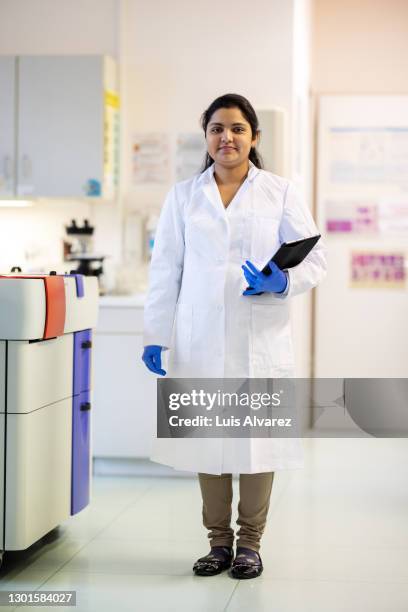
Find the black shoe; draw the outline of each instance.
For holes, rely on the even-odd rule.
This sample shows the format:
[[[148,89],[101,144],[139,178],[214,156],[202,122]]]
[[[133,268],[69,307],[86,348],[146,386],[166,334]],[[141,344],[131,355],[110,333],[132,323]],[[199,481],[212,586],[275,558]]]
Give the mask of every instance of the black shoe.
[[[193,570],[196,575],[203,576],[212,576],[220,573],[231,566],[233,555],[233,548],[224,546],[215,546],[211,548],[211,552],[207,555],[198,559],[193,566]]]
[[[246,579],[258,577],[263,572],[263,564],[260,555],[255,551],[245,547],[237,547],[236,556],[232,564],[231,571],[231,576],[240,579]]]

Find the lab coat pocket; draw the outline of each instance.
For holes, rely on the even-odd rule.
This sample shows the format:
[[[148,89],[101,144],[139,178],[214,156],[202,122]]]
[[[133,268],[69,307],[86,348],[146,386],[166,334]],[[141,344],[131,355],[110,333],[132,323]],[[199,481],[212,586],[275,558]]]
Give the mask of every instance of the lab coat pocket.
[[[174,349],[173,361],[176,363],[186,363],[190,361],[191,357],[192,318],[192,304],[180,303],[177,306],[175,322]]]
[[[273,304],[269,303],[261,304],[251,303],[251,314],[252,358],[255,370],[263,370],[264,368],[281,366],[292,365],[294,360],[289,315],[289,309],[287,304]]]

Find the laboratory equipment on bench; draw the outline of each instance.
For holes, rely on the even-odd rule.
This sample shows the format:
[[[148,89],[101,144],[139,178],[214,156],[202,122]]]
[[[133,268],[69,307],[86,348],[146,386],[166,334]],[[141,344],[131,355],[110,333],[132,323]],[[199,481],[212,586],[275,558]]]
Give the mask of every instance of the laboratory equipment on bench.
[[[84,219],[83,226],[79,226],[76,220],[72,219],[71,224],[65,227],[68,240],[67,241],[67,250],[66,254],[78,254],[91,253],[93,250],[93,241],[94,227],[90,225],[88,219]]]
[[[61,275],[51,272],[47,275],[32,275],[18,274],[0,275],[0,442],[0,564],[5,551],[25,549],[61,523],[87,506],[90,499],[91,475],[90,420],[91,410],[91,365],[92,331],[97,322],[98,302],[98,279],[75,274]]]
[[[83,226],[79,225],[75,219],[71,219],[71,224],[65,227],[65,230],[67,235],[64,241],[64,261],[77,262],[77,267],[73,272],[87,276],[97,276],[99,283],[99,293],[104,294],[103,263],[106,256],[102,254],[94,253],[93,238],[95,228],[89,223],[88,219],[83,219]]]

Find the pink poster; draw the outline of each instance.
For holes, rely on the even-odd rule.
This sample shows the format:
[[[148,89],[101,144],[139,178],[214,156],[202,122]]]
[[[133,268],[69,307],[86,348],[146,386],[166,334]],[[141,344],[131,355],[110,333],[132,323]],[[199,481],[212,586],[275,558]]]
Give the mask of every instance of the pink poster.
[[[404,288],[406,278],[404,253],[398,252],[353,252],[351,255],[351,286],[363,288]]]
[[[326,231],[330,233],[376,233],[378,230],[378,212],[377,205],[372,203],[367,203],[326,201]]]

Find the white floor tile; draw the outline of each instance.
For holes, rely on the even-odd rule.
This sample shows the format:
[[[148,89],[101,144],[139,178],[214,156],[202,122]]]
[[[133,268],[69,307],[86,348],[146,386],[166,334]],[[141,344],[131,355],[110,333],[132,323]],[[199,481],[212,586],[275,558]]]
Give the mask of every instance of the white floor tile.
[[[408,582],[408,549],[378,549],[340,548],[322,547],[316,548],[312,545],[305,548],[280,548],[263,544],[261,551],[265,576],[274,579],[299,580],[344,580],[348,581],[359,580],[387,582],[396,581]]]
[[[147,491],[158,484],[159,478],[149,477],[139,477],[99,476],[92,479],[91,499],[92,503],[105,502],[121,504],[126,504],[139,498]]]
[[[167,482],[158,487],[150,489],[140,500],[135,502],[123,512],[98,535],[98,539],[110,539],[160,541],[161,539],[188,540],[201,538],[204,542],[208,533],[202,525],[202,506],[201,495],[198,488],[198,482],[178,479],[174,482]]]
[[[178,576],[190,576],[192,572],[191,568],[197,558],[207,553],[209,547],[196,540],[187,541],[169,540],[154,541],[142,540],[138,541],[134,540],[105,539],[95,539],[83,548],[64,566],[64,570],[71,570],[94,573],[100,572],[113,574],[124,573],[144,575],[155,574]]]
[[[55,571],[55,568],[45,567],[38,569],[34,569],[29,566],[25,567],[20,565],[9,570],[0,580],[0,591],[11,590],[31,590],[40,587],[43,582],[48,579],[51,574]],[[3,612],[3,606],[0,609]]]
[[[258,612],[349,612],[353,610],[360,612],[406,612],[408,608],[408,583],[354,582],[299,581],[267,580],[263,575],[256,579],[239,581],[239,586],[234,592],[226,612],[246,612],[250,610]]]
[[[1,578],[0,584],[7,580],[9,575],[19,571],[19,569],[28,568],[32,570],[40,570],[44,569],[54,570],[58,569],[66,562],[78,552],[81,548],[87,544],[88,540],[75,540],[69,537],[64,534],[60,535],[58,530],[55,530],[37,542],[27,549],[22,551],[14,551],[6,552],[4,561],[0,571]]]
[[[120,506],[106,502],[107,503],[93,503],[89,505],[81,511],[60,525],[60,532],[66,536],[75,539],[85,539],[90,540],[97,536],[114,521],[125,512],[129,505],[129,503]]]
[[[63,570],[54,575],[42,588],[53,590],[76,590],[77,605],[73,609],[77,612],[111,612],[116,609],[122,612],[133,612],[137,611],[148,612],[222,612],[227,604],[236,585],[231,580],[221,575],[209,578],[201,578],[193,576],[145,575],[123,574],[85,573]],[[36,610],[51,610],[46,607],[36,607]]]

